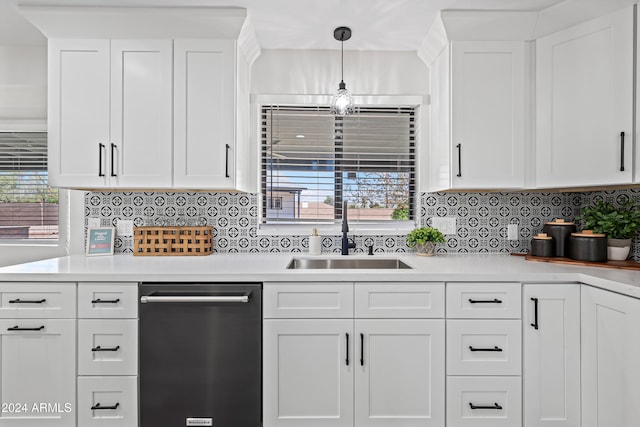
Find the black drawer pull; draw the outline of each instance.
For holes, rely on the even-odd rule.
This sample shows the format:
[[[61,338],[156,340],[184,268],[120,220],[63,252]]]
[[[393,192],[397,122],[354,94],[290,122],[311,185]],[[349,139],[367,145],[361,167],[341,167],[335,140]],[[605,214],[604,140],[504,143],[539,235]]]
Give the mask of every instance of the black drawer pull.
[[[114,410],[118,408],[119,406],[119,402],[118,402],[114,404],[116,405],[110,406],[102,406],[100,405],[102,404],[98,403],[91,407],[91,410]]]
[[[469,350],[472,352],[479,352],[477,351],[484,352],[501,352],[504,350],[503,349],[497,346],[495,346],[492,348],[474,348],[473,346],[469,346]]]
[[[364,366],[364,334],[362,333],[360,333],[361,342],[360,351],[360,365],[363,366]]]
[[[539,329],[538,320],[538,298],[531,298],[531,302],[532,300],[534,303],[534,322],[529,325],[533,327],[533,328],[537,330]]]
[[[99,168],[98,175],[99,177],[103,177],[105,176],[102,170],[102,162],[103,164],[102,158],[102,154],[103,150],[105,147],[105,145],[101,143],[98,144],[99,148]]]
[[[479,405],[477,406],[470,402],[469,401],[469,405],[472,410],[481,409],[489,409],[502,410],[503,408],[502,406],[497,403],[494,403],[493,406]]]
[[[47,301],[45,300],[47,299],[33,300],[27,300],[16,299],[8,301],[11,304],[41,304]]]
[[[346,366],[349,366],[349,335],[350,334],[346,333]]]
[[[114,352],[119,350],[120,346],[118,344],[118,346],[110,348],[103,348],[100,346],[95,347],[90,350],[93,352],[99,352],[112,351]]]
[[[44,329],[45,327],[44,325],[34,328],[22,328],[16,325],[16,326],[8,328],[7,331],[40,331]]]
[[[502,304],[502,300],[497,299],[489,300],[480,300],[468,299],[469,303],[474,304],[479,304],[483,303],[492,304]]]
[[[108,304],[115,304],[119,302],[120,301],[119,297],[118,299],[112,300],[105,300],[97,299],[91,300],[91,303],[94,304],[101,304],[99,303]]]
[[[458,172],[456,176],[459,177],[461,177],[462,176],[461,171],[461,144],[457,144],[456,147],[458,151]]]
[[[116,145],[113,143],[111,143],[111,159],[110,157],[111,165],[111,169],[110,176],[113,177],[117,177],[117,174],[115,174],[115,170],[114,165],[115,159],[114,161]]]
[[[624,158],[625,156],[624,151],[625,147],[624,142],[625,136],[625,132],[621,132],[620,134],[621,144],[621,154],[620,167],[620,171],[625,171],[624,162],[625,162]]]
[[[226,178],[230,178],[229,171],[229,152],[230,148],[231,148],[229,144],[226,144],[225,149],[225,176]]]

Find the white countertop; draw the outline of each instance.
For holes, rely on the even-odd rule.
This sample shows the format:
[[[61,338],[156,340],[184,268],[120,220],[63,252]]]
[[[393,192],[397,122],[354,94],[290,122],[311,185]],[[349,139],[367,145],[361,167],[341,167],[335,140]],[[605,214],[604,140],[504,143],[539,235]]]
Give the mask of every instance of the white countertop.
[[[373,270],[369,269],[349,270],[287,270],[286,266],[293,257],[310,258],[307,254],[283,254],[216,254],[200,257],[136,257],[129,255],[90,257],[79,255],[57,258],[0,268],[0,281],[41,282],[135,282],[146,281],[215,282],[240,281],[263,282],[294,282],[298,283],[342,281],[426,281],[441,282],[464,281],[487,281],[535,283],[554,282],[580,282],[640,299],[640,271],[574,266],[527,261],[522,257],[503,255],[475,254],[440,254],[433,257],[421,257],[410,254],[402,255],[348,256],[352,258],[398,258],[414,268],[403,270]],[[329,257],[341,258],[341,255],[325,255]]]

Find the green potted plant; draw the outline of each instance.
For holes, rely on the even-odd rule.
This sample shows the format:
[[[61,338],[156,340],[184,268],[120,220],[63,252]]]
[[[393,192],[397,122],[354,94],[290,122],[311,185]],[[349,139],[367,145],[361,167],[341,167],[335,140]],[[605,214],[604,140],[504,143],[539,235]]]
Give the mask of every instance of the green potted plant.
[[[430,227],[419,227],[411,231],[407,236],[407,245],[412,248],[416,247],[416,255],[425,256],[433,256],[435,252],[435,245],[438,243],[445,243],[446,241],[444,236],[438,229]]]
[[[623,260],[627,259],[631,246],[631,241],[640,229],[640,209],[638,209],[637,201],[634,199],[621,204],[617,207],[611,202],[599,200],[594,205],[586,207],[582,209],[582,216],[577,218],[583,220],[584,229],[590,229],[597,233],[603,233],[607,235],[608,239],[608,259],[613,260]]]

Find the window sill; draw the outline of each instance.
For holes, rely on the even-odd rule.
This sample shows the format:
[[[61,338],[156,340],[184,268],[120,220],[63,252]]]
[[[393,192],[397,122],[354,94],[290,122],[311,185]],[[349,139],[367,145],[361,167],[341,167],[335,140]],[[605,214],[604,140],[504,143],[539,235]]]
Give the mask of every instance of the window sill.
[[[260,224],[257,230],[257,236],[306,236],[311,235],[313,228],[317,228],[319,236],[338,236],[342,234],[340,224]],[[390,224],[349,224],[349,234],[360,236],[395,235],[406,235],[417,226],[411,221],[407,221]]]

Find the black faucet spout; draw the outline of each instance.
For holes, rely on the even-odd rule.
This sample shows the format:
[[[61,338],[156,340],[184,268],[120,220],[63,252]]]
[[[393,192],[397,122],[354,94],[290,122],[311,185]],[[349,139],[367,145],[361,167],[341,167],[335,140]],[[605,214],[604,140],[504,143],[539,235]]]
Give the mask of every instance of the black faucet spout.
[[[349,229],[347,215],[347,207],[348,209],[347,200],[343,201],[342,218],[342,242],[341,255],[348,255],[350,249],[354,249],[356,246],[355,242],[349,240],[348,235]]]
[[[349,253],[349,249],[355,249],[356,245],[354,241],[350,240],[347,234],[347,232],[343,232],[342,235],[342,247],[341,254],[344,255],[348,255]]]

